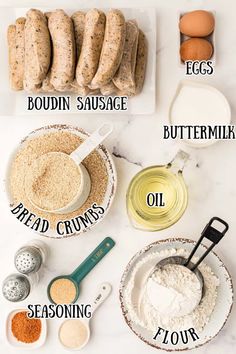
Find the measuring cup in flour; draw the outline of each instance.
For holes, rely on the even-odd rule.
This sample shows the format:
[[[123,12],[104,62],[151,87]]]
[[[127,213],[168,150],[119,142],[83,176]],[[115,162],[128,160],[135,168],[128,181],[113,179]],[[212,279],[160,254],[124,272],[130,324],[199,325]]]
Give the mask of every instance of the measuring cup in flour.
[[[59,214],[63,214],[72,212],[80,208],[85,202],[90,194],[91,186],[91,180],[88,172],[82,161],[113,131],[113,126],[109,123],[104,124],[90,136],[75,150],[69,155],[62,152],[50,152],[39,157],[33,162],[26,177],[25,186],[27,197],[34,206],[42,211]],[[63,181],[64,178],[66,190],[60,188],[59,180]],[[48,186],[45,186],[45,175],[50,173],[49,177]],[[51,180],[53,176],[56,176],[56,181]],[[61,196],[62,201],[57,197]],[[38,173],[33,173],[35,169]],[[66,200],[65,205],[64,204],[64,199]],[[58,175],[58,170],[60,174]]]
[[[229,226],[225,221],[218,217],[213,217],[206,226],[202,232],[200,237],[187,259],[181,256],[173,256],[165,258],[158,262],[151,271],[147,278],[147,290],[150,295],[149,297],[152,303],[155,303],[155,307],[160,309],[160,313],[162,311],[164,302],[161,302],[163,298],[167,304],[169,299],[169,309],[167,306],[167,311],[171,311],[171,306],[176,302],[176,307],[172,313],[174,318],[175,317],[186,315],[194,310],[198,305],[204,295],[204,279],[202,274],[198,267],[210,252],[220,241],[228,230]],[[197,250],[201,244],[204,238],[212,242],[200,258],[194,264],[191,260]],[[170,278],[173,277],[173,285],[169,289],[166,283],[171,283]],[[162,275],[167,276],[166,280],[162,281]],[[177,282],[179,277],[180,283],[181,281],[179,289]],[[183,287],[183,280],[188,279]],[[217,227],[212,225],[217,223]],[[155,283],[155,276],[157,280]]]
[[[90,317],[85,319],[69,319],[63,322],[59,330],[59,339],[62,345],[68,349],[75,350],[79,350],[86,346],[90,338],[90,325],[89,327]],[[100,285],[99,290],[95,298],[91,303],[91,316],[93,316],[94,312],[107,298],[110,294],[112,289],[111,285],[108,283],[104,283]]]
[[[52,279],[48,286],[47,293],[50,301],[56,304],[65,304],[74,303],[78,299],[80,291],[79,287],[81,282],[87,275],[101,260],[115,245],[115,243],[113,239],[107,236],[95,249],[71,274],[67,275],[62,275]]]

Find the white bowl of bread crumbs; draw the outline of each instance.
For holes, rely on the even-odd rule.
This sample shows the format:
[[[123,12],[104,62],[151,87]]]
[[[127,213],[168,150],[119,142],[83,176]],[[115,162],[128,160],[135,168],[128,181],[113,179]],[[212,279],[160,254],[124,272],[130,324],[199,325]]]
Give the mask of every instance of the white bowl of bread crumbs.
[[[59,214],[46,212],[31,203],[29,197],[27,178],[27,174],[32,164],[40,157],[49,152],[61,152],[69,154],[76,149],[89,134],[80,128],[66,125],[52,125],[37,129],[24,138],[14,152],[9,162],[7,172],[6,185],[7,193],[9,198],[11,211],[14,216],[27,227],[45,236],[56,238],[64,238],[74,235],[78,235],[88,230],[102,220],[107,213],[112,203],[116,191],[117,177],[114,163],[111,156],[105,147],[100,145],[82,162],[88,172],[91,182],[91,189],[88,197],[85,203],[78,209],[72,212],[65,214]],[[61,168],[61,179],[66,178],[66,175]],[[59,191],[58,192],[58,198],[61,198]]]

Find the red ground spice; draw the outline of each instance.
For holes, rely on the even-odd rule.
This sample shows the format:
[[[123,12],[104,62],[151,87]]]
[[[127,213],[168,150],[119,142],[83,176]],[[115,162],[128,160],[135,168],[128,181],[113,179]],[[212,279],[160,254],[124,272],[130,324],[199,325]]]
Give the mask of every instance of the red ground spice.
[[[27,311],[23,311],[15,314],[13,318],[12,317],[11,329],[14,336],[17,340],[26,343],[32,343],[38,340],[40,336],[41,332],[41,320],[39,319],[28,318],[27,315]]]

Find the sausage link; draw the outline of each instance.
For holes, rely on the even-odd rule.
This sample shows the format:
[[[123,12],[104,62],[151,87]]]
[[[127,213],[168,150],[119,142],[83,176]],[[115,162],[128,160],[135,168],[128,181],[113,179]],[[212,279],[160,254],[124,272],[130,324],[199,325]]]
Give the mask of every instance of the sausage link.
[[[139,29],[138,45],[137,52],[137,56],[135,70],[135,85],[136,86],[131,89],[124,91],[119,91],[118,94],[120,95],[124,95],[131,96],[138,95],[142,90],[145,78],[146,69],[148,52],[148,45],[146,37],[144,33],[140,30]]]
[[[129,90],[135,87],[135,67],[137,50],[138,40],[138,33],[139,33],[137,25],[134,21],[126,21],[126,36],[123,54],[121,62],[119,68],[113,78],[113,83],[121,90]]]
[[[32,9],[27,12],[25,27],[25,49],[24,84],[24,88],[28,91],[33,91],[41,87],[43,81],[46,77],[47,73],[49,69],[51,56],[51,48],[50,37],[47,25],[47,20],[43,13],[38,10]]]
[[[64,90],[61,92],[67,92],[76,94],[80,96],[85,96],[89,95],[92,90],[87,87],[80,87],[77,83],[75,79],[72,83],[64,87]],[[41,89],[39,89],[39,92],[43,92],[50,93],[57,92],[55,88],[53,86],[50,81],[50,73],[49,73],[43,82]]]
[[[147,63],[148,49],[148,45],[146,37],[144,33],[140,30],[139,31],[138,46],[137,53],[137,57],[135,71],[135,95],[139,94],[142,90],[145,78],[146,69]]]
[[[76,11],[71,17],[73,22],[75,35],[76,51],[78,61],[80,54],[82,46],[84,33],[85,22],[85,18],[86,14],[85,13],[81,11]]]
[[[100,95],[101,94],[100,89],[90,89],[89,93],[88,94],[88,95],[93,96]]]
[[[16,52],[16,26],[11,24],[8,28],[7,34],[8,46],[9,68],[9,75],[10,85],[13,90],[21,90],[21,85],[17,76],[17,71]]]
[[[90,90],[88,87],[84,86],[83,87],[79,86],[76,80],[74,80],[70,85],[67,90],[68,91],[76,94],[80,96],[87,96],[89,94]]]
[[[9,73],[10,85],[13,90],[23,90],[24,68],[24,51],[25,53],[24,46],[25,48],[24,41],[24,36],[25,18],[18,18],[15,25],[10,25],[8,28],[8,32],[7,36],[8,38],[9,60]]]
[[[104,13],[96,9],[91,9],[93,10],[88,11],[85,17],[85,22],[84,35],[83,42],[79,59],[76,70],[76,80],[80,86],[86,86],[90,83],[94,76],[97,70],[102,47],[103,42],[104,38],[105,24],[106,18]]]
[[[74,31],[73,24],[71,19],[64,11],[60,9],[52,12],[49,16],[48,21],[48,25],[51,36],[53,49],[53,54],[51,70],[50,78],[50,82],[54,87],[58,91],[64,91],[67,86],[72,82],[74,78],[75,68],[75,44]]]
[[[126,28],[125,23],[125,19],[121,11],[116,9],[112,9],[107,14],[106,20],[105,35],[101,55],[97,72],[91,83],[90,88],[96,88],[101,87],[109,83],[115,74],[121,62],[125,41],[125,32]]]
[[[101,86],[100,90],[102,95],[108,96],[109,95],[114,95],[116,94],[118,89],[117,88],[114,84],[113,81],[111,81],[105,85]]]
[[[53,85],[51,84],[50,79],[50,73],[51,75],[50,70],[49,72],[45,79],[43,80],[41,90],[40,88],[40,92],[52,93],[56,91]]]
[[[16,19],[16,51],[17,71],[17,75],[19,82],[19,89],[23,89],[24,72],[25,52],[25,35],[24,33],[25,29],[25,25],[26,19],[23,17]]]
[[[136,21],[135,20],[131,20],[130,23],[133,23],[136,27],[137,31],[135,31],[136,33],[136,39],[135,39],[133,44],[133,48],[131,52],[131,72],[133,73],[134,77],[134,82],[135,80],[135,72],[137,57],[138,43],[139,33],[139,29]]]
[[[80,96],[95,95],[99,94],[101,92],[98,90],[93,90],[88,87],[89,86],[84,86],[82,87],[77,84],[76,80],[74,80],[74,81],[70,86],[68,89],[68,91],[76,94]]]
[[[76,51],[76,63],[78,62],[81,51],[83,41],[85,22],[85,18],[86,14],[85,13],[81,11],[76,11],[71,17],[72,21],[73,21],[75,37]],[[76,80],[75,78],[68,88],[68,91],[76,94],[82,96],[86,96],[89,92],[89,88],[85,86],[79,86]]]

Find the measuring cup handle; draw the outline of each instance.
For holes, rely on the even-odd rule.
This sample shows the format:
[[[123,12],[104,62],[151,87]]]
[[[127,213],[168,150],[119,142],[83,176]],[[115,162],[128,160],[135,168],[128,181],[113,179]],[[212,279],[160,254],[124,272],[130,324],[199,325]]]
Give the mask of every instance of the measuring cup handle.
[[[93,133],[75,150],[70,154],[70,156],[76,163],[78,166],[97,146],[101,143],[102,143],[105,138],[111,133],[113,129],[113,125],[110,123],[105,123],[98,129]]]
[[[227,231],[228,231],[229,227],[228,223],[218,217],[214,217],[212,218],[211,218],[208,224],[207,224],[202,232],[201,236],[190,254],[185,264],[185,266],[187,266],[198,248],[204,238],[205,238],[211,241],[212,243],[207,249],[204,253],[199,259],[197,263],[191,268],[191,270],[195,270],[200,264],[203,260],[215,246],[223,237]],[[218,221],[220,223],[224,225],[224,227],[223,231],[220,231],[212,226],[212,225],[214,221]]]
[[[99,288],[99,291],[93,302],[91,304],[91,309],[92,315],[96,309],[105,301],[110,294],[112,290],[112,286],[109,283],[105,282],[107,283],[102,283]]]
[[[115,243],[113,239],[109,237],[106,237],[84,261],[75,270],[71,275],[72,278],[78,283],[94,268],[96,264],[98,264],[105,255],[114,247]]]
[[[203,237],[205,237],[211,241],[215,244],[216,244],[220,241],[227,231],[228,231],[229,227],[228,223],[226,222],[222,219],[218,217],[212,217],[211,219],[204,229],[202,233]],[[213,227],[212,225],[214,221],[218,221],[220,223],[224,225],[224,227],[223,231],[220,231]]]
[[[188,154],[184,151],[183,150],[179,150],[176,155],[171,162],[167,165],[170,170],[175,174],[179,173],[177,172],[182,172],[185,166],[185,165],[189,158],[189,154]]]

